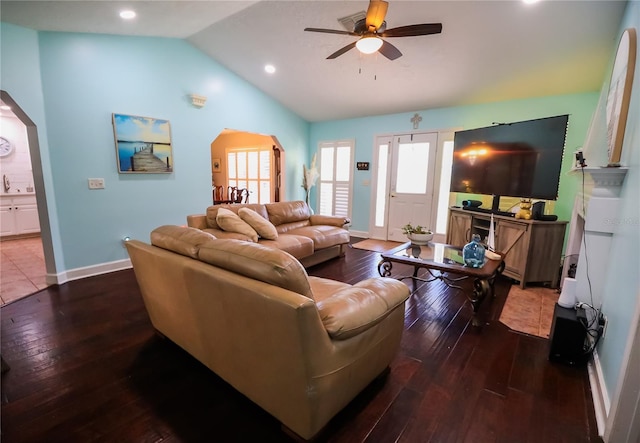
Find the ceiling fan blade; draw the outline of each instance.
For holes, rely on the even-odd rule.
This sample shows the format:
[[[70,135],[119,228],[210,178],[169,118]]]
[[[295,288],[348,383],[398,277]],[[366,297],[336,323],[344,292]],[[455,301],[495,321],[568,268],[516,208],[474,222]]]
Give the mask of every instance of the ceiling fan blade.
[[[368,30],[372,25],[376,31],[381,26],[384,21],[387,12],[388,6],[388,2],[383,0],[370,0],[370,4],[367,11],[366,18],[366,25]]]
[[[402,54],[396,47],[389,43],[385,41],[383,41],[383,43],[378,52],[390,60],[394,60],[402,56]]]
[[[352,32],[347,31],[337,30],[318,28],[305,28],[304,31],[312,32],[327,33],[344,35],[348,35],[359,36],[359,34]]]
[[[326,58],[329,59],[334,59],[343,54],[354,48],[356,46],[356,42],[353,42],[337,51]]]
[[[442,32],[442,23],[432,23],[430,24],[420,24],[403,26],[389,29],[378,35],[382,37],[398,37],[417,36],[426,35],[437,34]]]

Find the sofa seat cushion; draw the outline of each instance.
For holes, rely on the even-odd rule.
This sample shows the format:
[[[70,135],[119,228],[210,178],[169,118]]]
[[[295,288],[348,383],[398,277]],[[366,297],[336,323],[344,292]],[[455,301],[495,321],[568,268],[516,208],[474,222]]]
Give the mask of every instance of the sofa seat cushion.
[[[389,278],[372,278],[360,282],[355,285],[340,288],[331,296],[316,302],[321,319],[329,335],[334,339],[343,340],[355,336],[379,323],[408,298],[410,294],[409,288],[403,283],[397,280]],[[321,282],[315,281],[313,287],[319,286]]]
[[[234,232],[245,235],[251,239],[251,241],[256,242],[258,241],[258,235],[254,228],[249,225],[248,223],[241,219],[238,214],[225,208],[220,208],[217,213],[216,222],[221,229],[228,232]]]
[[[279,235],[276,240],[259,239],[259,244],[270,247],[282,250],[290,254],[296,258],[299,259],[313,255],[314,251],[314,243],[310,238],[302,236],[285,234],[287,235]]]
[[[262,238],[270,240],[274,240],[278,238],[278,233],[274,225],[270,221],[251,209],[247,208],[241,208],[237,211],[240,218],[250,225],[258,234]]]
[[[313,294],[313,299],[317,302],[323,301],[331,297],[341,290],[351,287],[352,285],[343,282],[314,276],[309,276],[308,280]]]
[[[289,234],[300,235],[308,237],[312,239],[316,250],[323,249],[342,244],[347,244],[350,240],[350,236],[349,231],[339,227],[323,225],[318,225],[316,226],[307,226],[291,230],[287,232]]]
[[[197,259],[199,250],[202,245],[215,241],[216,237],[210,233],[205,232],[195,228],[171,225],[164,225],[153,230],[150,235],[151,244],[158,247],[186,256]]]
[[[231,239],[247,241],[251,242],[253,240],[246,235],[239,233],[235,232],[225,231],[221,229],[215,229],[207,228],[203,230],[203,231],[212,235],[219,239]]]
[[[308,276],[304,268],[296,258],[286,252],[259,244],[229,239],[219,239],[201,247],[198,253],[198,258],[202,261],[215,266],[253,279],[262,281],[300,294],[310,298],[314,298],[308,281]]]

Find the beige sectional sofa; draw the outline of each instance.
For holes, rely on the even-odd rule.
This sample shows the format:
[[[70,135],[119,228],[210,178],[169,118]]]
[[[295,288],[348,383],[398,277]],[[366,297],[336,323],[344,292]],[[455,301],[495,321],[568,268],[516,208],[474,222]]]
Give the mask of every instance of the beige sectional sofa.
[[[126,244],[145,305],[154,328],[177,344],[254,402],[279,420],[286,428],[304,439],[312,438],[367,385],[387,369],[399,347],[404,323],[404,303],[410,293],[405,283],[389,278],[371,278],[353,285],[327,279],[308,276],[300,262],[284,251],[252,242],[214,238],[201,230],[176,226],[163,226],[151,232],[151,244],[133,239]]]
[[[263,245],[283,250],[291,254],[307,267],[332,258],[344,255],[344,249],[349,242],[349,232],[346,228],[350,222],[349,218],[333,216],[313,215],[304,201],[291,201],[265,204],[229,204],[215,205],[208,207],[205,214],[187,215],[187,226],[202,230],[211,234],[220,239],[236,239],[250,241],[256,240],[239,229],[235,230],[223,229],[219,223],[220,219],[219,214],[221,208],[238,214],[242,208],[251,209],[274,227],[277,234],[277,238],[269,239],[261,236],[257,237],[257,242]]]

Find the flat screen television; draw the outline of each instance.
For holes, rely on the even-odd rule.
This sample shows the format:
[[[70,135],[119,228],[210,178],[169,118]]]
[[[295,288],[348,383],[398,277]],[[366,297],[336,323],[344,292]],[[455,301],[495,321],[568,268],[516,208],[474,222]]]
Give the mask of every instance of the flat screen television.
[[[456,132],[454,138],[454,149],[450,191],[476,194],[493,195],[492,211],[498,212],[499,200],[501,196],[550,200],[557,200],[558,190],[568,122],[568,114],[553,117],[503,124]]]

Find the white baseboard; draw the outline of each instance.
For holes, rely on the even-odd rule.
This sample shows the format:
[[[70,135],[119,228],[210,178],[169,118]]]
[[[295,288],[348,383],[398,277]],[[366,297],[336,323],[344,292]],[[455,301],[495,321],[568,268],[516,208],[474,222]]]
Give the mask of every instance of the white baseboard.
[[[597,350],[593,350],[592,358],[587,366],[595,413],[599,436],[603,437],[610,408],[610,399],[607,391],[601,366],[598,355]]]
[[[62,284],[71,281],[89,277],[131,268],[132,266],[130,259],[126,259],[85,267],[73,269],[57,274],[47,274],[45,278],[47,284]]]
[[[350,230],[350,236],[354,237],[365,238],[369,238],[369,233],[366,231],[358,231]]]

